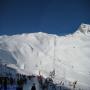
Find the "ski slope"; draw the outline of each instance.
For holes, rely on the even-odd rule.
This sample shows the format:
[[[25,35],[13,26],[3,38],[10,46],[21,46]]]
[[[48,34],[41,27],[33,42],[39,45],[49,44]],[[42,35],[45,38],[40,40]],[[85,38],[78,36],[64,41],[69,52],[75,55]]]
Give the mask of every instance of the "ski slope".
[[[40,74],[44,76],[44,77],[48,77],[53,70],[54,68],[55,70],[55,75],[54,82],[56,83],[60,83],[62,80],[65,84],[65,85],[69,86],[69,83],[74,83],[72,82],[77,81],[77,88],[82,88],[85,90],[90,90],[90,25],[86,24],[81,24],[79,28],[77,29],[75,33],[64,36],[59,36],[51,34],[43,33],[44,32],[33,33],[21,34],[9,36],[5,35],[0,36],[0,63],[5,63],[10,67],[14,68],[21,73],[29,74],[33,74],[38,75]],[[23,71],[25,72],[22,72]]]

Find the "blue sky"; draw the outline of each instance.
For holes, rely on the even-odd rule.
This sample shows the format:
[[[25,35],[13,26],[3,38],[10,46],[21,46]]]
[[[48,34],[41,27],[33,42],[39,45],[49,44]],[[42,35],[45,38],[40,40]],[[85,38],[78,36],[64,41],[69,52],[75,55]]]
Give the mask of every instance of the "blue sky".
[[[75,32],[75,31],[79,26],[82,23],[86,23],[90,24],[90,0],[0,0],[0,35],[6,34],[10,35],[15,34],[25,33],[40,32],[44,32],[54,34],[58,34],[58,35],[62,34]]]

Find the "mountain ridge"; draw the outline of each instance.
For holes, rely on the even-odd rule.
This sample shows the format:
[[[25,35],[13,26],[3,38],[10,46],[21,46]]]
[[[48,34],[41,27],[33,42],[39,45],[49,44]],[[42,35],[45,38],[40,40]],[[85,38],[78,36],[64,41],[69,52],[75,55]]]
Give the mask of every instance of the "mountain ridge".
[[[58,83],[61,81],[65,81],[65,80],[73,82],[76,81],[78,81],[78,83],[77,87],[90,88],[89,84],[90,80],[90,74],[89,76],[90,69],[89,71],[90,65],[90,59],[89,61],[90,55],[90,38],[89,34],[85,33],[89,30],[84,29],[87,30],[82,32],[81,31],[81,26],[84,24],[81,24],[81,25],[75,33],[64,36],[59,36],[51,34],[44,33],[40,32],[38,33],[24,34],[20,35],[4,36],[0,36],[0,61],[1,63],[5,63],[6,62],[9,66],[12,65],[12,68],[14,64],[18,69],[20,69],[31,74],[39,75],[39,73],[45,77],[49,77],[51,70],[52,72],[54,68],[55,70],[55,75],[54,82]],[[86,89],[84,90],[88,90],[90,89]],[[88,25],[86,24],[85,24],[86,26]]]

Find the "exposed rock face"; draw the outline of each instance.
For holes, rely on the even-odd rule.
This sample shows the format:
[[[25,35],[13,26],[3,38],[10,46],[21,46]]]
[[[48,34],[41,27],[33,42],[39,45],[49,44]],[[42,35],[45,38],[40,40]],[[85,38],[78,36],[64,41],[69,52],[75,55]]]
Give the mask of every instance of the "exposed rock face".
[[[85,34],[90,34],[90,25],[88,24],[81,24],[80,27],[80,31]]]

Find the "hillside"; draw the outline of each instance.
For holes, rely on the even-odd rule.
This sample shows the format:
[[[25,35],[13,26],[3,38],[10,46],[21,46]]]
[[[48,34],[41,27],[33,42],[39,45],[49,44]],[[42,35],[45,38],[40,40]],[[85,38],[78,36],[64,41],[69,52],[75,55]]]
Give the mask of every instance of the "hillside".
[[[60,81],[64,81],[67,86],[69,82],[72,82],[77,81],[77,87],[81,87],[85,89],[83,90],[90,90],[90,50],[90,25],[86,24],[81,24],[80,26],[75,33],[64,36],[59,36],[51,34],[43,33],[44,32],[21,34],[9,36],[5,35],[0,36],[0,63],[6,63],[9,67],[14,68],[20,73],[31,74],[39,75],[40,74],[44,76],[44,77],[48,77],[53,70],[55,70],[55,75],[54,82],[56,83],[60,83]],[[20,71],[21,69],[21,73]]]

